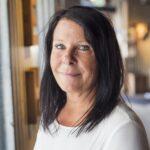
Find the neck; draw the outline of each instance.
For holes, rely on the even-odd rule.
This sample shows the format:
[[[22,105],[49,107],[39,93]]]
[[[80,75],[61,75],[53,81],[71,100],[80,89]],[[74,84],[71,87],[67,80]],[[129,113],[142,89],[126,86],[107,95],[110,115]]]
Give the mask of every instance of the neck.
[[[64,125],[71,126],[72,126],[77,123],[84,120],[84,119],[87,115],[89,112],[91,108],[95,98],[95,94],[94,90],[92,91],[90,91],[83,94],[71,93],[67,93],[67,101],[64,107],[61,111],[58,117],[59,122]]]
[[[67,100],[66,107],[71,108],[73,110],[77,111],[79,109],[86,109],[86,107],[88,107],[92,105],[95,97],[95,94],[94,89],[93,91],[89,91],[85,93],[85,91],[83,94],[79,93],[67,93]]]

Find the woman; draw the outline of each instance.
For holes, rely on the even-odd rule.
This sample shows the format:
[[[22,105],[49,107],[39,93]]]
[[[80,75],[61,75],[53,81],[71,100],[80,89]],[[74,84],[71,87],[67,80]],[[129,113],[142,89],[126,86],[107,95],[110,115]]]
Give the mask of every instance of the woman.
[[[140,121],[133,111],[132,111],[121,101],[120,92],[123,82],[123,66],[120,51],[114,30],[107,18],[98,11],[92,8],[79,6],[75,6],[68,9],[59,11],[52,17],[46,37],[45,44],[46,44],[45,51],[46,56],[45,61],[45,67],[41,85],[41,94],[42,116],[40,129],[39,129],[34,150],[111,150],[148,150],[148,145],[145,131]]]

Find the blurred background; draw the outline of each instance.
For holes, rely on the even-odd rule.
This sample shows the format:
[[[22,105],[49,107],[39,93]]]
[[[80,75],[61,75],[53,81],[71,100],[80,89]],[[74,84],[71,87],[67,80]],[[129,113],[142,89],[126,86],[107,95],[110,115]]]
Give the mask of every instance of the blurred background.
[[[36,137],[40,115],[39,104],[39,92],[40,82],[43,66],[43,59],[44,39],[48,24],[49,19],[53,13],[61,9],[76,5],[83,5],[97,8],[100,11],[106,15],[112,20],[116,33],[124,62],[126,73],[125,84],[123,88],[124,98],[130,106],[139,116],[143,122],[146,130],[149,142],[150,144],[150,63],[150,0],[0,0],[0,150],[32,150]]]

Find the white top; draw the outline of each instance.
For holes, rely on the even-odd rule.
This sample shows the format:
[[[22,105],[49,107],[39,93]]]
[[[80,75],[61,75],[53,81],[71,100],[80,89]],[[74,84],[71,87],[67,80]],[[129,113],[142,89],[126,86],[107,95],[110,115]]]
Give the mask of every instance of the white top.
[[[148,143],[146,135],[145,130],[141,122],[133,111],[126,106],[125,104],[121,103],[112,111],[112,113],[97,126],[90,132],[86,133],[82,133],[77,138],[75,132],[73,133],[74,132],[76,128],[71,127],[67,127],[59,124],[56,121],[52,124],[50,126],[51,129],[55,129],[53,127],[59,128],[57,132],[53,135],[52,135],[47,131],[44,132],[43,128],[41,126],[38,132],[36,142],[34,148],[34,150],[149,150],[148,145]]]

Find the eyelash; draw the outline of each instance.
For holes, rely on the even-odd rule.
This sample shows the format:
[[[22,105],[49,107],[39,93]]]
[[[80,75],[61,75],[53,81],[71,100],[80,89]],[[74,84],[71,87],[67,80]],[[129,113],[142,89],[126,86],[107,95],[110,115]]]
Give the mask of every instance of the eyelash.
[[[58,49],[65,49],[65,46],[62,44],[55,44],[55,47]],[[64,46],[60,48],[59,47],[59,46]]]
[[[82,51],[86,51],[90,50],[90,46],[88,45],[79,45],[79,47],[78,45],[76,49],[78,49]],[[55,44],[55,47],[58,49],[65,49],[65,46],[62,44]],[[62,47],[59,47],[60,46]]]
[[[79,49],[83,51],[87,51],[91,49],[90,48],[88,45],[81,45],[80,44]]]

